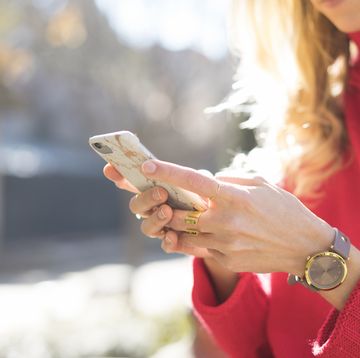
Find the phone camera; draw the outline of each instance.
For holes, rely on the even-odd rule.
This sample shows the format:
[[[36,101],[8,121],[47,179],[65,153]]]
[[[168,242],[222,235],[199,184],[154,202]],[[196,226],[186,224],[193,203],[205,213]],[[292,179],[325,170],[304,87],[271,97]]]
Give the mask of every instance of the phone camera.
[[[95,142],[91,144],[94,149],[99,153],[104,154],[109,154],[113,153],[112,149],[106,145],[101,143],[102,142]]]
[[[101,143],[97,142],[93,144],[95,148],[96,147],[98,149],[102,149],[103,145]]]

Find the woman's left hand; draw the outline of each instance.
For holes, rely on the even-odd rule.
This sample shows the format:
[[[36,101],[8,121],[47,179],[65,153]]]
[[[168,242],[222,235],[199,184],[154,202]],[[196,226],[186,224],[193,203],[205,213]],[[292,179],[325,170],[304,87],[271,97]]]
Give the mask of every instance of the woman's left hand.
[[[193,169],[166,162],[155,160],[144,162],[142,169],[145,175],[149,178],[159,180],[189,190],[209,199],[209,209],[202,213],[196,225],[185,224],[185,218],[190,212],[179,210],[174,210],[172,220],[166,225],[172,229],[171,233],[180,232],[172,246],[190,246],[208,249],[215,259],[229,269],[236,272],[287,272],[302,276],[307,255],[330,248],[334,233],[333,228],[306,208],[294,195],[270,183],[259,177],[248,178],[219,176],[209,177]],[[200,232],[196,237],[185,232],[188,228]],[[176,247],[167,247],[168,251],[176,251]]]

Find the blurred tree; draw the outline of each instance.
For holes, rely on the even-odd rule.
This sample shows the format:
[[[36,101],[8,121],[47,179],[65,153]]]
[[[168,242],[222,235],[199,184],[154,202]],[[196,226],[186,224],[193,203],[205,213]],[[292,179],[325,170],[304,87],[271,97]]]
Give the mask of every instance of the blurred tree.
[[[229,91],[234,66],[228,57],[214,62],[191,49],[173,53],[157,45],[139,50],[126,45],[110,25],[105,15],[101,13],[93,0],[44,0],[21,1],[0,0],[0,132],[4,142],[13,146],[28,142],[33,146],[64,148],[75,154],[66,158],[59,156],[51,159],[51,165],[66,165],[81,173],[83,163],[76,162],[76,152],[86,152],[91,156],[87,143],[88,137],[94,134],[126,129],[135,132],[150,149],[162,159],[177,162],[197,168],[206,168],[213,171],[227,165],[231,155],[225,150],[238,146],[238,132],[227,126],[222,113],[209,122],[203,114],[203,109],[219,102]],[[93,172],[100,172],[95,160]],[[84,178],[90,171],[83,171]]]

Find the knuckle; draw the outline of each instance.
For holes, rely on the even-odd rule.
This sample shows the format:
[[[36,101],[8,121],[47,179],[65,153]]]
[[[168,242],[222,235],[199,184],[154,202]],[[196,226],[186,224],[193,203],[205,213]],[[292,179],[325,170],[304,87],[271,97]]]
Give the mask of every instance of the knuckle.
[[[186,180],[190,187],[196,188],[201,187],[205,185],[205,177],[199,173],[198,173],[190,171],[186,174]]]
[[[176,213],[175,213],[170,221],[169,225],[178,230],[180,230],[181,229],[183,225],[182,226],[182,221]]]
[[[167,191],[163,188],[159,186],[157,186],[152,188],[147,191],[145,196],[144,197],[144,204],[148,207],[153,207],[163,203],[166,202],[168,196]]]
[[[163,207],[166,208],[167,213],[169,211],[171,212],[171,216],[170,214],[168,225],[176,230],[180,230],[182,227],[182,223],[180,217],[179,219],[179,214],[177,210],[173,210],[167,205]]]
[[[160,187],[153,187],[155,188],[151,188],[147,193],[147,195],[149,202],[154,203],[160,201],[161,197],[162,194],[160,189],[158,188]]]
[[[250,192],[246,190],[242,190],[239,195],[240,195],[239,197],[241,204],[241,206],[245,209],[251,209],[253,206],[253,200],[252,196]]]
[[[245,218],[240,217],[237,215],[233,215],[228,218],[228,222],[226,226],[227,226],[228,230],[228,237],[233,239],[239,237],[243,232],[245,228],[244,225],[245,225],[244,222],[247,221],[243,219]]]

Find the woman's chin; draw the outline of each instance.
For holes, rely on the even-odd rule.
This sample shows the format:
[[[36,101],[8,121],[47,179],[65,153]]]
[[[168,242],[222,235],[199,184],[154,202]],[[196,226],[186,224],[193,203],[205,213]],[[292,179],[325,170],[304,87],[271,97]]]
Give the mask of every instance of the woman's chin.
[[[339,31],[346,33],[349,33],[360,32],[360,24],[354,24],[354,25],[347,23],[337,23],[333,22],[336,27],[337,27]]]

